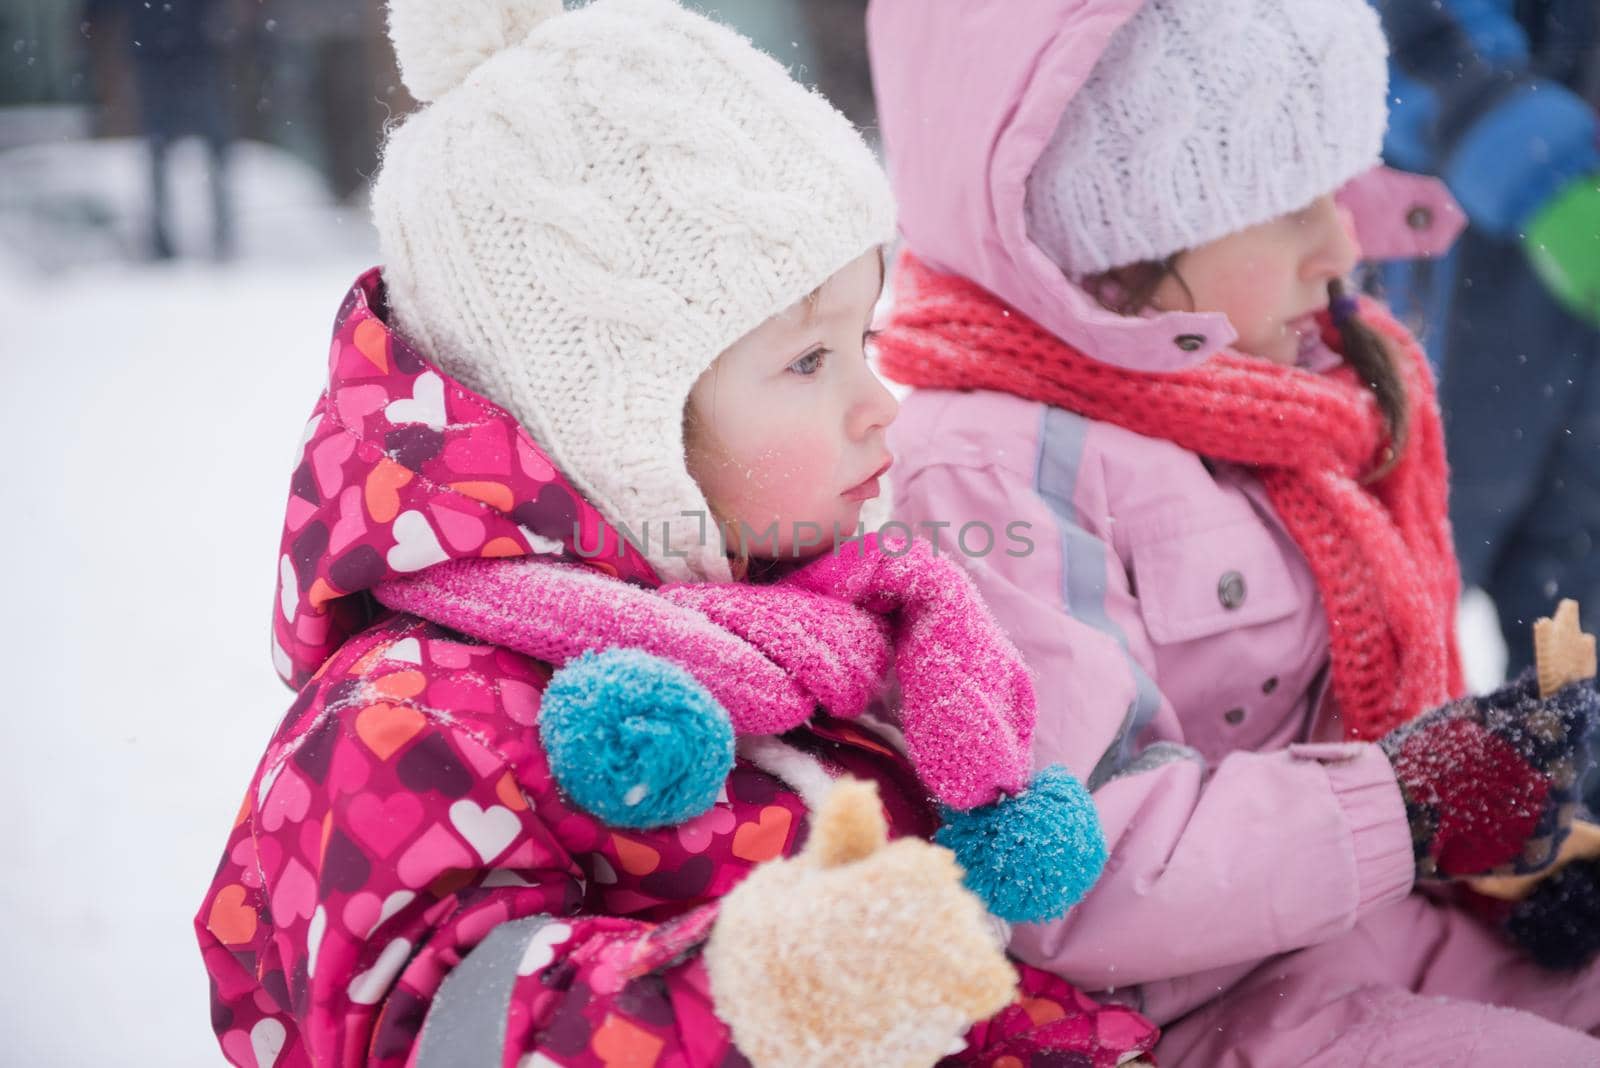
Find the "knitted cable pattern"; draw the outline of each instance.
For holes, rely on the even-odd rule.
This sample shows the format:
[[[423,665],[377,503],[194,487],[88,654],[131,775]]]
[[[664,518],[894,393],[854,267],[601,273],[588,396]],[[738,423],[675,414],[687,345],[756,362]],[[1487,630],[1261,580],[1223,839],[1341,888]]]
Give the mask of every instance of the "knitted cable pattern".
[[[726,560],[714,539],[683,538],[710,510],[684,463],[683,410],[691,387],[722,350],[894,234],[892,195],[873,155],[846,119],[736,33],[669,0],[603,0],[568,11],[522,0],[474,0],[472,18],[408,0],[396,10],[397,48],[419,96],[438,96],[391,131],[373,187],[373,209],[394,323],[452,378],[510,410],[551,459],[611,523],[658,532],[645,553],[663,578],[728,577]],[[667,521],[678,531],[678,554],[665,552],[660,532]]]
[[[1322,597],[1329,624],[1333,690],[1351,738],[1373,741],[1413,716],[1465,691],[1453,627],[1459,580],[1446,507],[1447,482],[1442,433],[1431,373],[1415,340],[1377,305],[1363,301],[1361,314],[1395,352],[1411,398],[1410,436],[1392,471],[1374,484],[1360,481],[1381,462],[1390,443],[1375,398],[1347,366],[1319,375],[1233,353],[1222,353],[1191,369],[1162,375],[1123,370],[1080,353],[967,280],[935,272],[907,253],[898,266],[894,314],[879,341],[883,372],[898,382],[924,388],[995,390],[1050,404],[1154,438],[1164,439],[1207,457],[1253,467],[1286,528],[1307,558]]]
[[[1387,116],[1386,42],[1377,14],[1361,0],[1148,0],[1115,34],[1082,88],[1074,96],[1027,182],[1029,233],[1070,276],[1077,277],[1142,260],[1155,260],[1298,209],[1378,163]]]

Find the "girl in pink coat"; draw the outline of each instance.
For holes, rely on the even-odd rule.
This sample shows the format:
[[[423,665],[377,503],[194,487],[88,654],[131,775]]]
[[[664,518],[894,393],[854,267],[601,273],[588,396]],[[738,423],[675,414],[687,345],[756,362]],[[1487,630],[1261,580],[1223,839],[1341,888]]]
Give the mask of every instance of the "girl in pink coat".
[[[882,129],[907,250],[895,278],[896,308],[881,341],[884,371],[915,388],[894,428],[896,519],[932,532],[964,564],[1040,681],[1035,763],[1063,763],[1090,786],[1111,848],[1106,873],[1081,906],[1060,920],[1015,927],[1012,951],[1087,988],[1136,1006],[1165,1027],[1160,1054],[1174,1064],[1600,1064],[1600,973],[1589,960],[1600,939],[1600,867],[1556,866],[1570,820],[1594,803],[1594,691],[1577,685],[1541,701],[1528,680],[1486,699],[1464,701],[1453,626],[1458,580],[1445,510],[1445,473],[1433,384],[1415,341],[1378,305],[1346,296],[1343,279],[1360,257],[1439,252],[1459,227],[1460,214],[1432,181],[1375,169],[1385,126],[1386,49],[1376,17],[1361,0],[1024,0],[1002,5],[872,0],[867,27]],[[1461,882],[1497,870],[1549,876],[1526,901],[1474,916],[1455,902]]]
[[[859,538],[822,557],[823,535],[854,528],[889,459],[884,438],[897,404],[867,368],[863,350],[893,223],[886,181],[854,129],[738,36],[665,0],[604,0],[568,13],[557,0],[394,1],[390,28],[408,88],[427,105],[390,135],[373,199],[386,265],[359,278],[336,314],[325,389],[304,432],[286,509],[271,639],[278,672],[298,692],[248,787],[196,923],[222,1052],[236,1066],[663,1066],[1068,1063],[1110,1068],[1149,1051],[1157,1032],[1132,1009],[1097,1006],[1054,975],[1006,960],[1002,923],[1062,915],[1099,873],[1105,850],[1087,793],[1062,769],[1032,772],[1032,680],[957,566],[904,539]],[[892,715],[867,717],[892,670],[898,694]]]

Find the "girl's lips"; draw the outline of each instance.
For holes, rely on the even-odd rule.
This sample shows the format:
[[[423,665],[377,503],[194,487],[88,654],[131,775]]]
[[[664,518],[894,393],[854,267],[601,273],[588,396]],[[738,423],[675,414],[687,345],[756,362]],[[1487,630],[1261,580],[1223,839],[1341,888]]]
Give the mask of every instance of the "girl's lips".
[[[892,456],[871,476],[862,482],[848,489],[841,494],[845,499],[853,502],[869,500],[879,496],[880,490],[879,480],[883,474],[887,472],[892,465],[893,461]]]
[[[878,497],[881,491],[878,478],[873,478],[847,491],[842,495],[847,501],[860,502]]]

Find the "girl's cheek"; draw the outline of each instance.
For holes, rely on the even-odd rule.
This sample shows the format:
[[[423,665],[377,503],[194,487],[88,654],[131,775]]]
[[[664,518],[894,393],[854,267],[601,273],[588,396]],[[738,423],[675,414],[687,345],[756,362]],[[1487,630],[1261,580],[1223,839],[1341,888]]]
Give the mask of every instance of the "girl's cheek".
[[[785,449],[777,466],[785,474],[777,489],[792,501],[816,496],[818,492],[825,490],[829,473],[830,465],[819,449],[807,447],[797,441]]]

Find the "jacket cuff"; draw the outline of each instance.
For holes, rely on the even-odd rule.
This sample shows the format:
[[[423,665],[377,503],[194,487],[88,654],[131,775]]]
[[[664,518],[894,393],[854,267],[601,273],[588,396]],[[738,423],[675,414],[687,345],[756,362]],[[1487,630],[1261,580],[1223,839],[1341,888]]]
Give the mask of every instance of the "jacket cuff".
[[[1390,762],[1377,745],[1368,743],[1293,745],[1290,752],[1297,758],[1321,762],[1348,827],[1353,850],[1357,881],[1356,920],[1406,897],[1414,887],[1416,867],[1415,854],[1404,802]]]

